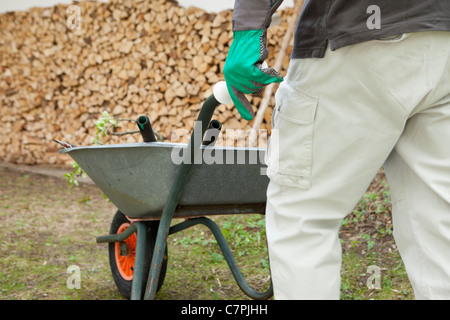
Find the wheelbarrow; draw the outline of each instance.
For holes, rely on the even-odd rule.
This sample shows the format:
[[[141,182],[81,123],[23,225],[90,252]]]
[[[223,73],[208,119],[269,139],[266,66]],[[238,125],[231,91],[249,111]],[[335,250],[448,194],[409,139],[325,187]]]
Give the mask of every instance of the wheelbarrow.
[[[224,82],[220,82],[214,86],[214,93],[203,103],[188,144],[157,142],[147,117],[143,115],[136,120],[145,142],[136,143],[78,147],[67,145],[58,152],[71,156],[118,209],[111,224],[110,234],[97,237],[97,243],[109,243],[109,257],[113,278],[121,294],[131,300],[153,299],[164,281],[167,265],[167,236],[201,223],[211,230],[238,285],[243,292],[252,299],[268,299],[273,295],[272,282],[266,292],[256,292],[246,282],[218,225],[206,216],[211,215],[243,214],[254,213],[264,214],[268,179],[265,174],[264,149],[247,147],[221,147],[206,143],[213,123],[213,129],[217,130],[217,122],[211,121],[215,109],[221,104],[226,104],[230,102]],[[183,222],[171,226],[172,218],[185,218]]]

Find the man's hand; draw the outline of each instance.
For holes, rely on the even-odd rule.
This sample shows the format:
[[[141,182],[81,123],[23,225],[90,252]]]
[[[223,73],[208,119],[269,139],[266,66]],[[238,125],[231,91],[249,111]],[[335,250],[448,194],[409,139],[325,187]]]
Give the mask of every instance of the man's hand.
[[[224,69],[224,75],[228,91],[237,109],[243,118],[250,121],[255,115],[252,106],[245,96],[245,94],[256,94],[261,93],[265,86],[271,83],[283,81],[283,77],[273,68],[264,68],[262,65],[268,56],[268,49],[266,45],[267,39],[266,28],[259,30],[255,30],[235,31],[233,42],[229,50]]]

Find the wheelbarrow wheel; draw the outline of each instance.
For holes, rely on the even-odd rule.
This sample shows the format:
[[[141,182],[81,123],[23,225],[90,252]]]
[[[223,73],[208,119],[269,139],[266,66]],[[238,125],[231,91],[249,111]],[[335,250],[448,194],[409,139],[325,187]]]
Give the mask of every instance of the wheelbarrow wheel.
[[[136,250],[137,237],[136,233],[134,233],[122,242],[111,242],[108,247],[109,251],[109,259],[112,275],[115,283],[121,295],[127,299],[131,298],[132,285]],[[151,221],[146,222],[147,228],[145,259],[143,269],[144,274],[142,288],[142,296],[144,295],[152,258],[153,250],[155,245],[159,221]],[[126,230],[132,224],[121,211],[117,211],[111,224],[110,230],[110,234],[119,234]],[[157,290],[162,286],[165,277],[167,266],[167,249],[166,247],[165,258],[163,261],[159,278]]]

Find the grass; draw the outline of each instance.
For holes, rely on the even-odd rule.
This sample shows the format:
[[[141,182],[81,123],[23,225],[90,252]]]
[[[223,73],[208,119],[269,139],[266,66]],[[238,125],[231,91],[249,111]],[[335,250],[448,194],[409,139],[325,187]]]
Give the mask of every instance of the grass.
[[[410,300],[415,298],[402,261],[393,238],[393,229],[391,215],[391,208],[389,188],[382,170],[381,170],[355,209],[343,222],[340,234],[343,251],[342,283],[341,298],[355,300],[367,299],[382,300]],[[379,276],[379,280],[375,280],[374,276]]]
[[[115,286],[109,268],[107,245],[95,243],[96,236],[107,234],[115,209],[111,203],[105,200],[101,191],[93,185],[82,184],[78,187],[69,188],[64,178],[60,179],[13,170],[0,167],[0,267],[0,300],[123,300]],[[343,250],[342,283],[342,300],[401,300],[414,299],[403,264],[392,237],[389,190],[381,172],[353,213],[344,221],[340,234]],[[164,284],[157,295],[158,300],[207,300],[248,299],[238,287],[214,238],[206,227],[198,225],[168,237],[169,256],[167,273]],[[264,217],[259,215],[236,215],[212,218],[220,227],[247,282],[256,290],[263,291],[269,286],[269,266],[267,256]],[[81,289],[68,289],[67,281],[73,273],[67,273],[69,266],[79,266]],[[378,272],[380,280],[375,289],[367,285],[375,282],[373,270]]]
[[[158,295],[159,299],[178,299],[182,296],[186,299],[200,300],[207,299],[248,299],[245,295],[240,291],[214,238],[207,228],[203,226],[195,226],[170,237],[168,242],[169,256],[168,274]],[[234,257],[247,282],[255,289],[259,291],[265,291],[270,284],[269,279],[270,274],[267,257],[267,248],[265,240],[264,219],[261,215],[235,215],[226,217],[219,217],[213,218],[221,229],[224,236],[233,252]]]
[[[2,227],[0,234],[0,282],[1,298],[9,300],[22,299],[59,299],[63,300],[86,299],[120,299],[114,288],[114,284],[109,275],[108,264],[105,254],[105,248],[95,243],[96,232],[106,233],[108,212],[112,205],[103,200],[99,191],[92,188],[84,189],[68,189],[67,184],[58,179],[0,169],[0,223]],[[68,290],[66,283],[68,278],[67,269],[70,265],[80,265],[82,279],[82,290]],[[85,201],[88,194],[92,194],[90,202]]]

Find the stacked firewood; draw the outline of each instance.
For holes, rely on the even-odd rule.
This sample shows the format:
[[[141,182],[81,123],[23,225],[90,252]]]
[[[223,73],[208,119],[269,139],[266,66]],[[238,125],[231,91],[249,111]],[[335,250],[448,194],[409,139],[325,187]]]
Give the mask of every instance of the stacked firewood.
[[[68,164],[72,159],[57,153],[60,146],[52,141],[56,139],[79,145],[91,145],[96,132],[95,123],[104,111],[119,119],[134,119],[145,114],[151,119],[153,127],[168,141],[179,138],[173,133],[179,130],[191,131],[203,101],[211,94],[214,84],[223,79],[223,69],[232,38],[231,23],[232,11],[209,13],[201,9],[180,7],[176,1],[158,0],[112,0],[108,2],[77,2],[72,5],[59,5],[49,8],[33,8],[26,11],[0,14],[0,161],[27,164]],[[292,9],[279,10],[279,16],[269,30],[268,41],[270,52],[268,63],[273,64],[283,39]],[[247,129],[252,124],[242,119],[232,104],[218,107],[214,117],[226,128]],[[104,143],[126,143],[143,141],[139,134],[106,137]],[[135,122],[121,122],[112,131],[118,133],[137,129]],[[262,97],[249,97],[256,111]],[[270,114],[261,126],[264,130],[270,128]],[[285,75],[288,62],[288,52],[281,73]],[[74,23],[76,9],[80,10],[78,25]]]

